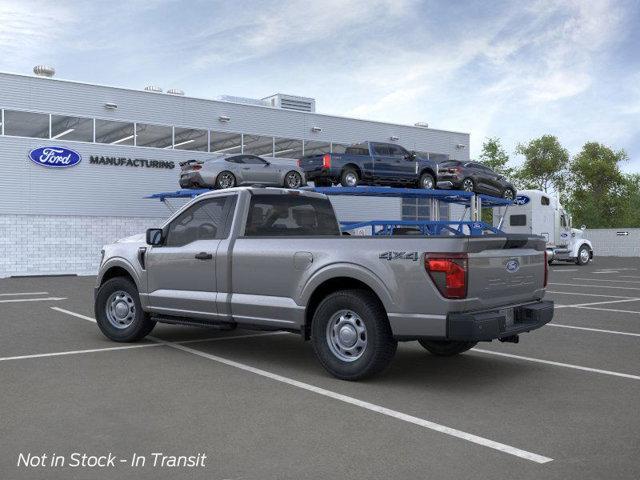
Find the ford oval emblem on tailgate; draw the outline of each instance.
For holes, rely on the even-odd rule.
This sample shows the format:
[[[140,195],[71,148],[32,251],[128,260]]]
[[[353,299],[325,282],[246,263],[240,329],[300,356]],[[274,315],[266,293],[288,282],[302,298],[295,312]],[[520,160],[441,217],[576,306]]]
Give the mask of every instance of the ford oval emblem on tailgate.
[[[62,147],[50,147],[41,147],[31,150],[28,156],[31,161],[39,165],[47,167],[60,168],[72,167],[81,162],[82,158],[80,154],[70,149]]]
[[[514,273],[518,271],[520,266],[519,261],[515,259],[511,259],[513,260],[509,260],[506,264],[506,270],[510,273]]]

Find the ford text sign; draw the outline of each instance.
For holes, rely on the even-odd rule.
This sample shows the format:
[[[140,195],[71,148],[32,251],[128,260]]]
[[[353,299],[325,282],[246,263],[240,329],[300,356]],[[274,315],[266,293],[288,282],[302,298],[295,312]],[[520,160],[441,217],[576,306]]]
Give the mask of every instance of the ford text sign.
[[[526,205],[528,202],[529,204],[530,199],[528,196],[524,195],[517,195],[515,201],[514,199],[514,204],[517,205]]]
[[[47,167],[60,168],[72,167],[81,162],[82,158],[80,154],[70,149],[63,147],[50,147],[41,147],[31,150],[28,156],[31,161],[39,165]]]

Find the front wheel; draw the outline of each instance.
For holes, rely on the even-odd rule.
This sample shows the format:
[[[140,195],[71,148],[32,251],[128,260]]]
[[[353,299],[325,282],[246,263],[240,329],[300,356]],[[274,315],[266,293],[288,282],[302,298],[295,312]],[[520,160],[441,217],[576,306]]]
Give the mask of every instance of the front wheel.
[[[95,315],[98,326],[104,335],[113,341],[122,342],[133,342],[141,339],[148,335],[154,327],[156,322],[152,321],[147,313],[143,311],[139,298],[137,287],[130,279],[122,277],[118,277],[108,280],[99,288],[95,303]]]
[[[219,189],[224,189],[231,188],[235,187],[236,183],[236,178],[232,173],[227,171],[223,171],[217,176],[216,181],[216,187]]]
[[[474,347],[478,342],[452,341],[419,340],[418,342],[430,353],[437,356],[444,356],[446,357],[460,354]]]
[[[510,188],[506,188],[503,192],[502,197],[505,199],[510,200],[514,200],[515,196],[515,194],[514,190]]]
[[[294,189],[299,188],[302,184],[302,177],[297,171],[291,171],[286,174],[284,184],[285,188],[289,188]]]
[[[358,174],[354,169],[350,168],[346,168],[342,173],[341,178],[341,185],[344,187],[356,187],[359,182],[359,178]]]
[[[591,258],[589,249],[586,245],[582,245],[579,250],[576,259],[576,264],[579,265],[584,265],[588,264]]]
[[[421,175],[419,182],[419,187],[422,189],[434,189],[435,187],[435,181],[434,176],[428,173],[425,173]]]
[[[462,189],[463,191],[472,192],[475,190],[475,186],[474,181],[470,178],[465,178],[462,183]]]
[[[393,337],[386,313],[378,298],[366,290],[354,289],[335,292],[327,296],[319,305],[312,319],[311,337],[314,351],[322,366],[335,377],[345,380],[358,380],[378,374],[388,366],[394,356],[398,343]]]

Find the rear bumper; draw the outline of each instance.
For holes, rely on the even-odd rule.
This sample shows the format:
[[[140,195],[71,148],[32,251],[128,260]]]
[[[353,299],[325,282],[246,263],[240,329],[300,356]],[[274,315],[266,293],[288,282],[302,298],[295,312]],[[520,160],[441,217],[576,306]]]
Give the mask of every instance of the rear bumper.
[[[437,188],[440,189],[456,189],[456,190],[461,188],[461,180],[455,179],[450,177],[448,178],[445,177],[445,179],[440,178],[437,184]]]
[[[206,185],[200,173],[196,172],[188,172],[190,173],[181,174],[179,182],[181,188],[185,188],[202,187]]]
[[[554,302],[546,300],[514,308],[513,323],[508,323],[505,311],[496,311],[477,313],[450,313],[447,317],[447,340],[464,341],[489,341],[495,339],[508,337],[540,328],[552,320],[554,311]]]
[[[315,167],[317,168],[305,169],[304,174],[307,181],[313,181],[317,179],[335,180],[336,176],[332,170],[322,167]]]

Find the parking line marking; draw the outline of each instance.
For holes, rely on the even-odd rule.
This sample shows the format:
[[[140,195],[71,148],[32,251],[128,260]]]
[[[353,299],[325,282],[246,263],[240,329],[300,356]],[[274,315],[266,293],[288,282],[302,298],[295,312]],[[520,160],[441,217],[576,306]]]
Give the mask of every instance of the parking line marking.
[[[94,318],[77,313],[61,308],[57,307],[56,307],[49,307],[52,309],[56,311],[80,318],[91,322],[96,323],[96,321]]]
[[[163,341],[153,337],[149,337],[170,347],[233,367],[286,384],[368,410],[455,437],[483,446],[541,464],[548,463],[554,459],[523,450],[501,443],[417,417],[409,415],[375,404],[296,380],[231,360],[204,352],[175,343]]]
[[[634,275],[618,275],[619,278],[629,278],[640,279],[640,276]]]
[[[596,305],[627,302],[640,301],[640,298],[627,298],[629,299],[603,301],[579,304],[571,304],[573,305],[566,304],[556,305],[555,308],[568,308],[573,307],[575,308]]]
[[[572,272],[579,271],[579,269],[566,269],[568,270],[562,269],[549,269],[553,272]]]
[[[640,337],[640,333],[623,332],[610,330],[593,328],[586,327],[572,326],[570,325],[551,323],[546,324],[549,326],[580,330],[596,332],[603,333],[623,335],[630,336],[635,336]]]
[[[608,282],[617,283],[621,283],[628,284],[626,283],[635,284],[640,284],[640,281],[622,280],[618,280],[604,279],[598,278],[596,279],[590,278],[572,277],[572,280],[580,280]]]
[[[609,295],[589,293],[571,292],[567,292],[553,291],[547,290],[546,294],[547,293],[554,294],[563,294],[581,296],[587,296],[602,297],[611,298],[630,299],[637,298],[635,297],[621,296],[613,295]]]
[[[6,299],[0,300],[0,303],[11,303],[24,302],[47,301],[56,301],[65,300],[68,298],[64,297],[45,297],[44,298],[40,298],[18,299]]]
[[[46,292],[22,292],[18,293],[0,293],[0,296],[13,296],[32,295],[47,295],[50,293]]]
[[[575,308],[594,310],[612,312],[620,313],[639,314],[640,314],[640,311],[634,311],[618,309],[603,308],[586,306],[579,306]]]
[[[627,378],[635,380],[640,380],[640,376],[618,372],[599,369],[571,364],[553,361],[530,357],[522,356],[500,352],[473,348],[471,351],[487,354],[500,356],[517,359],[533,362],[562,367],[594,373],[599,373],[619,377]]]
[[[1,357],[0,362],[4,361],[28,359],[61,356],[100,352],[109,351],[130,349],[139,348],[160,346],[162,344],[156,343],[147,343],[145,344],[128,345],[113,347],[109,347],[92,349],[68,351],[46,353],[16,356],[6,357]]]
[[[640,287],[624,287],[620,286],[600,285],[596,285],[588,284],[590,285],[580,284],[555,283],[549,283],[549,285],[572,286],[580,287],[603,288],[608,288],[624,290],[640,290]]]

